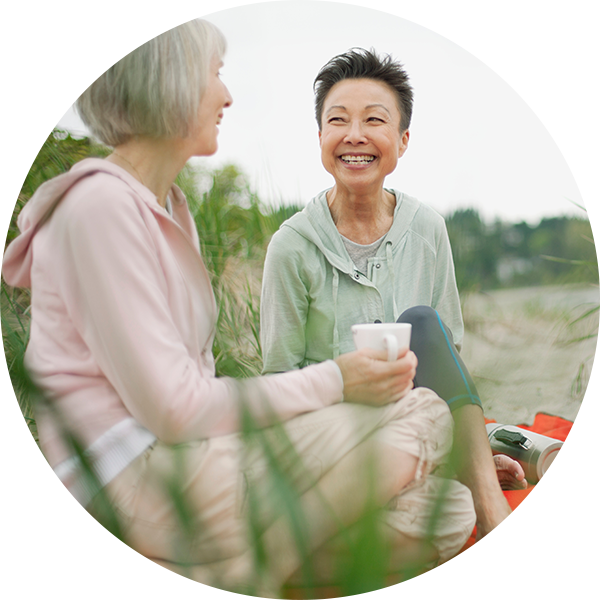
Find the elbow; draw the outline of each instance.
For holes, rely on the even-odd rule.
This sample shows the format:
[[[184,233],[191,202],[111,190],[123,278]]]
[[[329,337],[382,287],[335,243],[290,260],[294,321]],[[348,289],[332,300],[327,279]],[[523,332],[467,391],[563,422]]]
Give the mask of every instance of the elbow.
[[[202,438],[202,432],[198,430],[198,424],[197,411],[189,410],[187,406],[183,405],[170,405],[165,408],[156,421],[154,433],[161,442],[168,445],[174,445],[191,441],[195,438]]]
[[[181,425],[174,421],[169,419],[164,419],[155,425],[153,432],[161,443],[168,445],[174,445],[182,443],[189,440],[186,439],[185,432],[182,428]]]
[[[185,386],[179,386],[176,392],[165,394],[162,398],[177,398],[177,401],[166,402],[161,405],[161,410],[156,412],[154,419],[152,431],[161,442],[170,445],[192,442],[230,433],[237,430],[237,413],[235,409],[232,394],[225,382],[215,378],[210,382],[205,380],[191,381]]]

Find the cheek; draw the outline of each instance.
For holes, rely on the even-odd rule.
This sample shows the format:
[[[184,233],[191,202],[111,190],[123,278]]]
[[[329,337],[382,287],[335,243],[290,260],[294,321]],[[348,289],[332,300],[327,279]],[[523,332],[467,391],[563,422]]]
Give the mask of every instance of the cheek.
[[[323,154],[331,154],[335,149],[337,145],[336,141],[331,134],[326,133],[321,135],[319,139],[320,147]]]

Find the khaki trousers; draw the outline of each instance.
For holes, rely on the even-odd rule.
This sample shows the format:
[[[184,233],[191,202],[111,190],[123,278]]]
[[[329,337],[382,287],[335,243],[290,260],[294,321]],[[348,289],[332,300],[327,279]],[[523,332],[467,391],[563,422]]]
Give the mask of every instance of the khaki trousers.
[[[248,550],[251,540],[249,524],[251,514],[255,530],[262,531],[290,507],[278,492],[283,477],[299,496],[316,485],[324,474],[335,469],[336,462],[363,441],[374,440],[373,448],[393,446],[419,459],[416,479],[387,505],[382,518],[394,530],[415,538],[431,536],[443,562],[457,553],[469,536],[476,521],[470,490],[455,481],[439,478],[430,474],[449,454],[452,437],[452,417],[446,404],[432,390],[417,388],[395,403],[380,408],[344,403],[294,418],[280,425],[257,431],[245,437],[241,434],[228,435],[177,446],[156,443],[107,486],[109,499],[121,522],[125,540],[130,546],[148,558],[176,563],[209,564],[236,556]],[[377,456],[373,456],[372,470],[356,473],[356,486],[362,488],[377,475]],[[436,510],[435,527],[431,531],[431,514]],[[443,501],[436,502],[443,490]],[[88,509],[94,513],[94,501]],[[277,475],[272,476],[275,462]]]

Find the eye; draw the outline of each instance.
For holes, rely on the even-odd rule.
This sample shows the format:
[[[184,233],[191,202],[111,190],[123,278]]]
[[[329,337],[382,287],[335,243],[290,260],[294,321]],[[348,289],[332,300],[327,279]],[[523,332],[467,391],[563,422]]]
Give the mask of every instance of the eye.
[[[366,120],[369,122],[375,122],[382,123],[386,122],[382,119],[377,117],[370,117]]]
[[[343,119],[340,117],[332,117],[328,119],[328,123],[339,122],[343,122]]]

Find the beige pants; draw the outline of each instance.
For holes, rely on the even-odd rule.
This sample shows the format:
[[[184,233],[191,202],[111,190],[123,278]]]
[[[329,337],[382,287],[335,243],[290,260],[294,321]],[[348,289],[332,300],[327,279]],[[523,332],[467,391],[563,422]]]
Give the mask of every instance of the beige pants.
[[[291,486],[300,495],[315,486],[324,474],[334,470],[337,462],[361,442],[377,439],[377,447],[393,446],[419,459],[416,479],[386,506],[384,521],[395,530],[417,539],[430,534],[443,562],[457,553],[471,533],[475,520],[472,498],[468,489],[455,481],[438,478],[428,474],[446,458],[451,448],[452,418],[446,404],[430,390],[418,387],[397,403],[380,408],[344,403],[294,418],[278,426],[261,430],[244,439],[238,434],[219,437],[173,447],[158,443],[147,451],[107,486],[109,498],[121,521],[126,542],[142,554],[155,560],[199,564],[213,563],[241,554],[249,548],[249,514],[257,528],[262,531],[289,508],[279,493],[270,465],[275,461]],[[374,473],[356,472],[356,486],[363,488]],[[430,516],[434,509],[438,517],[432,532]],[[166,490],[184,490],[173,499]],[[443,502],[435,503],[444,487]],[[88,508],[94,514],[94,502]]]

